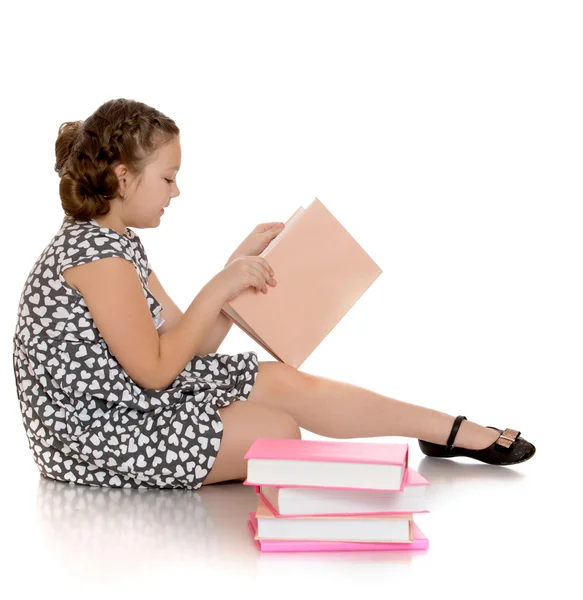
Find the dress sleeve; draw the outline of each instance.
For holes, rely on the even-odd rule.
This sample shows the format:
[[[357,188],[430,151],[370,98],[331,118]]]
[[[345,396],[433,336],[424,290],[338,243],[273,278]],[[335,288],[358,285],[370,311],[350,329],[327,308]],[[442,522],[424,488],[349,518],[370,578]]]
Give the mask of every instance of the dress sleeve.
[[[132,247],[134,251],[134,256],[135,262],[140,271],[145,282],[147,283],[153,268],[148,258],[148,256],[140,237],[132,230],[130,230],[130,238],[132,243]]]
[[[96,233],[88,232],[81,241],[72,239],[65,250],[65,256],[61,263],[61,272],[70,267],[79,265],[105,258],[112,257],[118,257],[126,259],[136,266],[135,261],[135,252],[129,243],[120,235],[114,232],[110,233],[105,233],[101,231],[97,231]]]

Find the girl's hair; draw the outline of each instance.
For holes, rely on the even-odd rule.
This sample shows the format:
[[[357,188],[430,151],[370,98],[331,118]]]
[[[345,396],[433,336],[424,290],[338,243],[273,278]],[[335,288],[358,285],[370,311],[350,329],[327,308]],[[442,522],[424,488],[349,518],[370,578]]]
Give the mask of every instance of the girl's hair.
[[[68,217],[85,221],[109,213],[111,200],[119,193],[119,180],[113,169],[119,164],[124,163],[131,173],[139,178],[156,151],[181,132],[174,121],[157,110],[141,102],[121,98],[105,102],[85,121],[66,122],[61,124],[55,146],[56,159],[55,170],[60,176],[59,192],[63,209]]]

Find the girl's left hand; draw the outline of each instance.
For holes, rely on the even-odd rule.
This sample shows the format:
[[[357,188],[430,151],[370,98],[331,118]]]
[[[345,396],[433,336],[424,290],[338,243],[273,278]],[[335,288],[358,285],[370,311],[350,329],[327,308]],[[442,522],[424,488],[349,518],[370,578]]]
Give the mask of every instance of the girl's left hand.
[[[237,248],[227,262],[225,266],[231,262],[236,258],[242,256],[257,256],[261,254],[269,244],[284,228],[284,223],[278,222],[260,223]]]

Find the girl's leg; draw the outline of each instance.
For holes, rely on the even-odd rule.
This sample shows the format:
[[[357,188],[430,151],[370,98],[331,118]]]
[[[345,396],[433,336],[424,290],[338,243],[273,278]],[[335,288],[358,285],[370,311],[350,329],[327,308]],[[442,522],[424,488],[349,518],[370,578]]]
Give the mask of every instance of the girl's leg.
[[[252,404],[247,401],[238,401],[218,410],[223,426],[223,434],[219,451],[209,473],[203,481],[203,485],[232,480],[242,480],[246,479],[247,463],[243,457],[256,438],[263,437],[301,439],[301,433],[298,425],[290,415],[273,407]]]
[[[275,408],[290,415],[301,428],[326,437],[335,438],[358,438],[384,436],[396,436],[416,438],[439,444],[445,444],[451,430],[455,417],[439,411],[404,402],[349,384],[305,373],[276,361],[259,362],[259,369],[256,381],[246,402]],[[492,444],[499,437],[499,432],[466,420],[461,424],[454,443],[455,447],[479,450]]]

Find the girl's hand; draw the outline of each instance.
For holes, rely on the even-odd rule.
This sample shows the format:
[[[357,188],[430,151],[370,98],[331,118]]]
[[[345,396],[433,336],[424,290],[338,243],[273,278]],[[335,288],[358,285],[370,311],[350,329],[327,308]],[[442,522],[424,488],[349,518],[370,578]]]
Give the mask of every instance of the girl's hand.
[[[248,287],[253,287],[267,294],[267,284],[275,286],[276,282],[273,276],[273,270],[264,258],[257,256],[244,256],[236,258],[232,261],[209,282],[218,289],[223,296],[226,303],[232,300]]]
[[[237,248],[230,257],[225,266],[226,266],[236,258],[246,256],[257,256],[261,254],[269,244],[284,228],[284,224],[280,222],[260,223]]]

